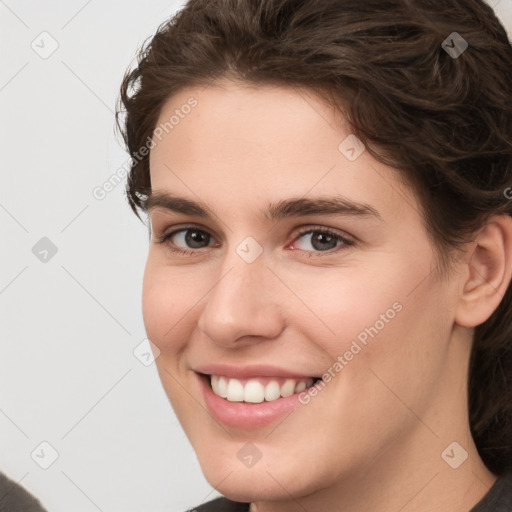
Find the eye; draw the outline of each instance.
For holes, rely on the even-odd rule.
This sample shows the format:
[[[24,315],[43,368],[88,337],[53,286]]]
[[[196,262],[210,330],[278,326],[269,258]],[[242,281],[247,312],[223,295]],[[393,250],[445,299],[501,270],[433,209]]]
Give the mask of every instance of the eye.
[[[183,254],[193,254],[197,252],[197,249],[201,249],[210,246],[213,238],[208,232],[193,226],[185,227],[164,234],[157,239],[157,243],[163,244],[167,244],[172,252]]]
[[[309,252],[314,254],[316,252],[337,252],[338,249],[354,245],[354,241],[338,233],[327,228],[319,228],[312,228],[299,232],[294,241],[296,247],[292,247],[293,249],[297,248],[303,251]]]
[[[300,231],[294,238],[292,244],[288,246],[292,249],[307,253],[308,257],[314,257],[321,256],[325,253],[331,254],[347,248],[355,244],[355,241],[328,228],[322,227],[315,227]],[[169,249],[173,253],[181,255],[198,255],[200,249],[220,246],[215,241],[212,235],[208,232],[195,226],[184,226],[179,229],[175,229],[156,238],[156,243],[165,244]]]

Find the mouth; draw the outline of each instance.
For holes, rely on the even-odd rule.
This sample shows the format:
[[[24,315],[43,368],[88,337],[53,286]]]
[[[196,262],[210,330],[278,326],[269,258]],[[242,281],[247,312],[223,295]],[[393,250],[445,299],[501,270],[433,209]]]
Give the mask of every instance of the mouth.
[[[230,402],[241,402],[253,404],[259,404],[265,402],[273,402],[302,392],[315,385],[321,379],[317,377],[299,378],[275,377],[257,377],[246,379],[241,379],[219,375],[203,375],[215,395]]]
[[[212,418],[223,425],[248,430],[264,428],[282,421],[302,404],[301,395],[322,379],[302,373],[296,373],[292,370],[265,365],[240,366],[221,364],[211,364],[195,368],[195,373],[202,391],[204,402]]]

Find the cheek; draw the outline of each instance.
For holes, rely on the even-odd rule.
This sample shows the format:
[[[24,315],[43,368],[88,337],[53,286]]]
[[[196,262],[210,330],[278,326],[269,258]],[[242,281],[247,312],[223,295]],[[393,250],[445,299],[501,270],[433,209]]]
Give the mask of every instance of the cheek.
[[[374,333],[384,331],[401,314],[405,294],[413,287],[414,278],[402,275],[397,280],[392,277],[393,270],[383,262],[377,270],[364,265],[326,269],[304,269],[300,272],[290,271],[288,275],[283,275],[283,280],[290,284],[300,302],[295,299],[294,306],[288,308],[293,317],[290,323],[301,330],[307,339],[314,343],[318,343],[334,358],[349,349],[352,340],[358,340],[362,346]],[[387,272],[382,272],[379,268],[388,268]],[[394,264],[398,267],[396,260]]]
[[[191,281],[191,276],[189,271],[186,280],[182,278],[183,271],[178,268],[167,267],[150,255],[145,268],[142,293],[142,308],[144,323],[148,337],[160,350],[163,355],[179,352],[187,343],[187,336],[183,335],[187,324],[187,315],[191,314],[193,308],[205,293],[201,293],[201,284]]]
[[[178,416],[183,419],[187,414],[188,395],[183,396],[185,384],[180,366],[181,360],[181,355],[186,349],[192,327],[189,318],[193,307],[204,294],[200,294],[197,288],[198,284],[191,286],[189,281],[182,278],[182,270],[176,267],[172,268],[164,264],[150,252],[144,274],[142,294],[142,309],[145,328],[147,336],[160,352],[155,362],[163,386],[167,396]]]
[[[379,264],[370,268],[362,265],[356,270],[349,268],[332,269],[328,279],[305,273],[291,285],[309,309],[296,308],[291,323],[325,355],[326,369],[333,380],[347,392],[351,389],[360,396],[362,392],[372,402],[373,397],[394,399],[385,385],[400,393],[404,400],[421,401],[429,391],[419,389],[422,385],[430,389],[434,389],[436,380],[442,371],[452,326],[450,295],[447,288],[431,279],[429,258],[398,257],[390,254],[382,257]],[[333,378],[341,374],[343,378]]]
[[[426,414],[444,375],[452,323],[449,299],[443,292],[443,288],[427,279],[411,294],[414,284],[407,280],[387,290],[377,286],[371,289],[375,294],[374,300],[364,316],[356,310],[348,311],[344,319],[352,328],[348,330],[348,336],[343,339],[344,359],[353,358],[344,369],[344,382],[338,380],[341,402],[349,400],[348,395],[362,397],[352,405],[354,414],[365,421],[368,428],[386,428],[391,431],[411,425],[415,417],[409,413],[412,409],[420,418]],[[362,349],[353,357],[354,344]]]

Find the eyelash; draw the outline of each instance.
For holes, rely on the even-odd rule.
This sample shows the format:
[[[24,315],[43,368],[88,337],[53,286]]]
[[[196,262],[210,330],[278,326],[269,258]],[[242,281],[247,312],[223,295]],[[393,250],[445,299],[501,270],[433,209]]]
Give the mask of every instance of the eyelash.
[[[355,241],[343,236],[336,232],[328,228],[322,227],[317,227],[313,228],[307,228],[297,233],[291,243],[294,243],[305,235],[312,233],[321,233],[332,237],[343,244],[335,248],[324,251],[308,251],[300,249],[293,249],[305,253],[306,253],[308,257],[321,257],[324,255],[330,255],[351,246],[355,245]],[[207,231],[196,226],[190,225],[192,226],[185,226],[173,231],[164,234],[157,238],[156,243],[161,244],[166,244],[172,236],[183,231],[193,230],[213,236]],[[167,244],[173,253],[185,256],[189,256],[195,255],[202,249],[207,248],[207,247],[195,249],[186,249],[174,247],[169,243]]]

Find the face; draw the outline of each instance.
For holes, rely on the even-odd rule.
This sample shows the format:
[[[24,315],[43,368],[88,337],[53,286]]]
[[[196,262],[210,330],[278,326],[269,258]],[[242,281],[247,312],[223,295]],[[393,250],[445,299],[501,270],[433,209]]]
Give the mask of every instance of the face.
[[[399,182],[397,171],[379,163],[351,137],[350,126],[314,93],[269,86],[257,88],[226,82],[223,86],[187,89],[171,97],[162,110],[157,128],[178,114],[179,120],[155,137],[150,156],[152,195],[149,205],[152,235],[143,286],[143,314],[148,337],[161,351],[156,361],[161,381],[209,482],[230,498],[241,501],[308,495],[336,485],[342,480],[407,457],[439,458],[440,451],[426,452],[432,437],[417,418],[433,418],[442,408],[443,393],[440,385],[449,371],[446,354],[453,323],[456,284],[434,279],[434,255],[414,193]]]

